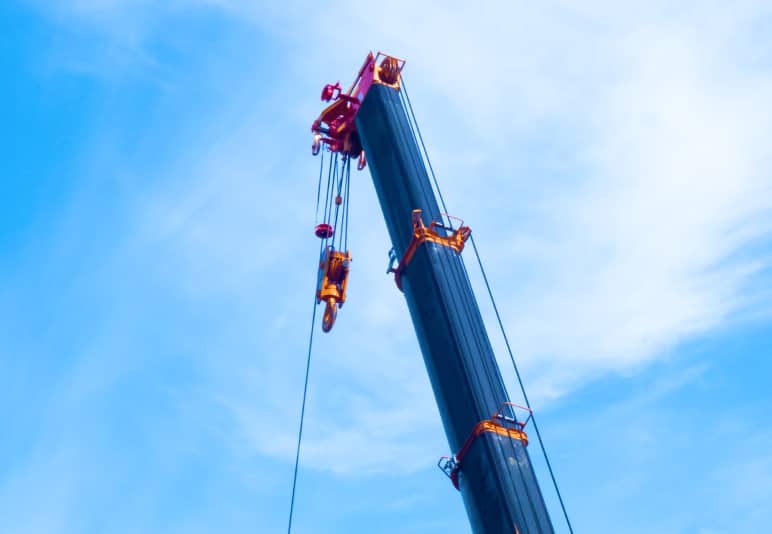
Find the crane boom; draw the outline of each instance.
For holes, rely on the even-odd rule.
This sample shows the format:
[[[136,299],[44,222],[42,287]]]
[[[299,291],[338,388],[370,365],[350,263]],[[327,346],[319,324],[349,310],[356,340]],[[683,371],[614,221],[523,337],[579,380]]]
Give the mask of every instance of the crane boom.
[[[450,448],[456,454],[441,465],[461,493],[473,531],[477,534],[552,534],[554,530],[527,449],[526,419],[521,421],[507,393],[461,254],[470,230],[462,225],[450,225],[441,212],[400,92],[402,61],[389,56],[370,54],[351,90],[334,103],[343,119],[331,129],[325,119],[315,122],[315,142],[338,143],[339,150],[352,156],[366,154],[369,168],[393,246],[393,259],[402,258],[395,270],[410,313]]]

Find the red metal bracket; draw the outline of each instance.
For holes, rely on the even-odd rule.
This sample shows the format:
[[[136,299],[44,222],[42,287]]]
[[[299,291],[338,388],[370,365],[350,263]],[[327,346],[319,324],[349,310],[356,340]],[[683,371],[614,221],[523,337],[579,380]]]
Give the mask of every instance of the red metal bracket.
[[[399,90],[401,72],[406,61],[379,52],[375,55],[370,51],[354,82],[347,92],[343,93],[339,82],[325,85],[321,94],[321,101],[332,102],[313,123],[311,128],[314,135],[314,141],[312,145],[312,154],[318,154],[322,144],[326,144],[332,152],[338,152],[354,157],[361,156],[362,148],[354,122],[357,113],[370,87],[374,84],[384,84]],[[361,158],[359,168],[364,166],[364,159]]]
[[[460,221],[459,226],[448,236],[442,236],[437,232],[436,228],[447,230],[452,229],[443,225],[441,221],[433,220],[427,228],[423,222],[420,209],[415,209],[412,213],[413,233],[411,242],[396,268],[392,267],[396,256],[390,256],[392,261],[386,273],[394,273],[396,286],[403,292],[401,277],[404,270],[409,264],[418,247],[425,242],[431,242],[451,248],[458,254],[462,252],[466,241],[471,234],[471,228],[463,225],[463,221],[455,217],[443,214],[446,217]]]
[[[335,86],[331,84],[326,84],[322,91],[321,96],[321,101],[328,102],[333,99],[337,99],[341,92],[340,82],[336,82]]]

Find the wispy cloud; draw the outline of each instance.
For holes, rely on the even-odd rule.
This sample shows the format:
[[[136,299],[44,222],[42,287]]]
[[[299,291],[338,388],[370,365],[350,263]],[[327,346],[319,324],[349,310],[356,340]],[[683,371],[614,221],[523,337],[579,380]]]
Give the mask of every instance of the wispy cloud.
[[[161,244],[161,271],[185,295],[224,302],[238,312],[219,318],[207,350],[213,396],[221,401],[238,432],[262,453],[286,458],[291,446],[298,391],[315,250],[309,231],[315,168],[303,134],[317,109],[313,101],[322,83],[351,75],[371,43],[408,58],[408,83],[451,209],[473,225],[528,381],[540,402],[561,397],[592,378],[612,372],[628,372],[663,356],[680,343],[726,325],[750,306],[769,307],[769,301],[751,302],[768,270],[769,252],[763,246],[772,225],[770,184],[772,117],[769,71],[743,61],[749,51],[769,46],[768,36],[757,33],[753,43],[742,39],[767,8],[761,3],[670,8],[666,2],[622,10],[610,3],[578,8],[557,3],[535,6],[501,5],[487,10],[468,4],[448,13],[402,3],[380,13],[362,2],[345,6],[352,20],[344,33],[328,31],[340,18],[335,10],[287,10],[227,0],[175,2],[175,13],[206,5],[280,37],[285,49],[275,98],[253,102],[242,93],[224,108],[222,121],[254,120],[255,127],[239,127],[225,140],[199,151],[182,146],[139,210],[137,239]],[[393,456],[425,456],[443,445],[413,434],[423,421],[436,419],[403,302],[383,273],[387,240],[384,230],[370,227],[380,210],[364,175],[356,176],[351,297],[332,336],[321,338],[314,380],[319,388],[339,388],[332,398],[313,393],[306,462],[338,472],[412,468],[390,462]],[[133,4],[117,1],[101,4],[69,3],[73,17],[128,30],[107,33],[141,47],[139,36],[158,29],[121,17]]]
[[[770,511],[760,503],[769,497],[769,457],[762,444],[769,439],[767,428],[761,428],[747,417],[753,410],[745,414],[723,412],[715,402],[715,386],[721,383],[722,369],[701,363],[676,372],[644,372],[645,380],[632,380],[622,388],[605,390],[603,404],[580,402],[562,415],[550,414],[551,424],[542,431],[550,441],[553,465],[559,469],[562,491],[573,494],[572,508],[576,528],[583,524],[593,525],[600,531],[646,532],[654,529],[670,532],[728,532],[751,531],[769,519]],[[595,478],[588,466],[595,466],[614,475]],[[648,508],[628,508],[629,503],[647,500]],[[554,494],[545,486],[546,498],[554,500]],[[607,510],[600,519],[597,510]],[[650,514],[651,509],[660,510],[658,514]],[[593,491],[586,491],[589,483]]]
[[[513,254],[529,261],[546,276],[532,278],[526,293],[510,308],[523,359],[534,366],[546,366],[540,379],[555,383],[602,370],[625,369],[663,355],[677,343],[725,324],[737,311],[747,307],[769,259],[768,252],[747,253],[772,230],[771,153],[766,139],[772,130],[772,112],[765,96],[772,87],[772,79],[765,74],[739,72],[730,64],[715,61],[715,47],[692,44],[687,33],[670,28],[639,31],[621,43],[627,67],[618,81],[604,91],[604,100],[595,104],[582,152],[586,175],[578,187],[542,205],[543,213],[554,212],[537,221],[541,228],[530,226],[542,239],[524,235]],[[516,284],[507,284],[511,291],[518,293]]]

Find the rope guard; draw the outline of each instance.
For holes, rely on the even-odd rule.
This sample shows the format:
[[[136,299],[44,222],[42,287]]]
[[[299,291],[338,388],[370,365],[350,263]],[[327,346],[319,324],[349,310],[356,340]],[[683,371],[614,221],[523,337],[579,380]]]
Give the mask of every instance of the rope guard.
[[[452,457],[441,457],[437,465],[450,479],[456,489],[460,491],[459,480],[459,475],[462,465],[463,459],[470,449],[477,437],[485,433],[491,433],[514,440],[520,440],[524,446],[528,446],[528,437],[524,430],[526,425],[532,417],[532,409],[509,402],[504,402],[494,414],[488,419],[483,420],[476,424],[460,450]],[[528,417],[522,421],[518,420],[515,411],[515,407],[528,412]],[[503,415],[504,407],[509,407],[511,415]]]
[[[412,240],[396,268],[393,267],[396,259],[396,252],[392,249],[389,253],[390,263],[386,273],[394,273],[396,286],[403,292],[402,275],[419,246],[425,242],[432,242],[442,246],[450,248],[460,255],[463,250],[465,243],[471,234],[471,228],[463,225],[463,221],[455,217],[445,214],[440,214],[451,219],[455,219],[460,221],[458,228],[454,229],[450,226],[445,226],[442,221],[433,220],[428,227],[424,225],[420,209],[415,209],[412,213],[413,232]],[[438,230],[453,232],[448,236],[440,235]]]

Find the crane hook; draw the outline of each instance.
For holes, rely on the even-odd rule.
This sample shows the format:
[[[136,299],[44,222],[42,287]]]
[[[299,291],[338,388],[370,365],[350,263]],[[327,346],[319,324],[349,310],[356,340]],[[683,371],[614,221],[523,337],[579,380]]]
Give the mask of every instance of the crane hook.
[[[326,333],[331,330],[335,322],[337,314],[337,308],[338,308],[336,299],[332,298],[326,300],[326,305],[323,316],[322,330]]]

